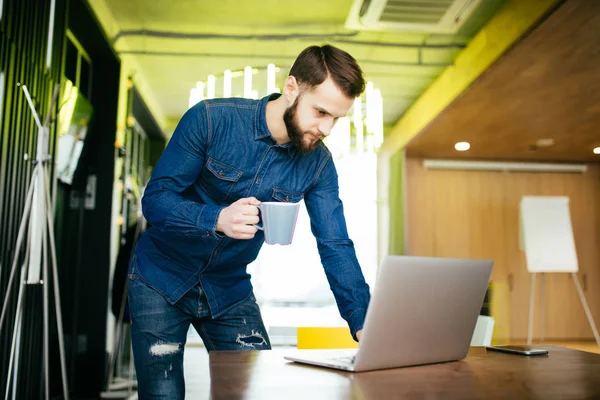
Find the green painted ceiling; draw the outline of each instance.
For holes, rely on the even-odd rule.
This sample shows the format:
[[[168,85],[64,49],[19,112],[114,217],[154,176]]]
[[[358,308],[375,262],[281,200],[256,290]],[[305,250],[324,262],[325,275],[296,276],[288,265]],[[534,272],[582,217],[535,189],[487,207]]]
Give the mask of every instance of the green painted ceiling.
[[[104,6],[109,10],[118,33],[111,37],[118,52],[135,58],[155,102],[164,118],[161,124],[168,133],[188,107],[189,92],[198,80],[205,80],[209,74],[222,75],[225,69],[240,70],[247,65],[263,67],[272,62],[281,68],[278,74],[278,85],[283,81],[296,55],[308,45],[330,43],[348,51],[359,61],[367,78],[383,93],[385,125],[393,125],[428,86],[453,60],[460,50],[499,8],[503,0],[480,0],[485,2],[458,35],[442,35],[425,32],[371,31],[356,31],[345,28],[345,22],[352,5],[352,0],[292,0],[223,0],[219,1],[161,0],[150,2],[143,0],[93,0],[93,3],[104,2]],[[266,88],[265,77],[254,75],[254,89]],[[423,45],[457,45],[447,48],[407,47]],[[217,95],[222,92],[217,79]],[[233,94],[237,95],[235,79]]]

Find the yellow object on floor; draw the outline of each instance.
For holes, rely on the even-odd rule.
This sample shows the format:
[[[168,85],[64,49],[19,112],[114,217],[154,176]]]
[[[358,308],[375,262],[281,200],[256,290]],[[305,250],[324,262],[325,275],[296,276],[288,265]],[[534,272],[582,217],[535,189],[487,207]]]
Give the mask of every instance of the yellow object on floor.
[[[353,348],[357,348],[358,344],[351,335],[349,328],[343,327],[299,327],[297,330],[297,349],[330,349]]]

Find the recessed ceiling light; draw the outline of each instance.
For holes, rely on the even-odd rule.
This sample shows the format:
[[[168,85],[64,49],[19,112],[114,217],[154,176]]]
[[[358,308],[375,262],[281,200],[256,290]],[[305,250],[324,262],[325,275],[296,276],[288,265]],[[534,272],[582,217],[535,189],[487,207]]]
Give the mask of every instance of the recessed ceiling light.
[[[600,154],[600,147],[597,147],[593,149],[593,153],[596,154]]]
[[[467,142],[457,142],[454,147],[458,151],[466,151],[470,149],[470,144]]]
[[[546,138],[542,139],[538,139],[536,143],[537,147],[548,147],[554,145],[554,139],[550,138]]]

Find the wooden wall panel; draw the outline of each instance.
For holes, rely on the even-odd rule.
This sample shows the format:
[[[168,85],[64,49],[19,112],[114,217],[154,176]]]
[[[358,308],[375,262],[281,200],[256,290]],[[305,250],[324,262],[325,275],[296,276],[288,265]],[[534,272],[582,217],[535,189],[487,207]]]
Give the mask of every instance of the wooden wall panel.
[[[476,159],[570,161],[600,162],[600,157],[591,151],[600,145],[600,135],[597,128],[600,117],[600,80],[597,75],[600,62],[600,41],[597,34],[600,29],[600,1],[580,0],[564,1],[556,11],[511,49],[474,82],[467,90],[447,107],[410,142],[406,149],[409,157]],[[471,149],[466,152],[455,152],[454,144],[461,141],[471,142]],[[537,147],[536,141],[545,138],[553,139],[555,143],[552,147]]]
[[[508,287],[510,292],[510,321],[498,321],[499,327],[510,325],[510,334],[513,339],[526,338],[529,297],[530,275],[527,271],[524,253],[519,250],[519,203],[522,195],[546,195],[569,196],[572,222],[579,261],[579,279],[585,283],[585,294],[597,324],[600,323],[600,165],[591,166],[585,174],[546,173],[516,173],[473,171],[425,170],[420,159],[410,157],[407,161],[407,213],[409,254],[415,255],[449,257],[486,258],[496,261],[491,280],[503,287]],[[544,306],[543,331],[546,338],[562,339],[581,338],[594,338],[570,276],[565,274],[544,274],[545,293],[543,305],[539,300],[541,275],[537,281],[538,297],[536,305],[535,336],[540,333],[540,314]]]

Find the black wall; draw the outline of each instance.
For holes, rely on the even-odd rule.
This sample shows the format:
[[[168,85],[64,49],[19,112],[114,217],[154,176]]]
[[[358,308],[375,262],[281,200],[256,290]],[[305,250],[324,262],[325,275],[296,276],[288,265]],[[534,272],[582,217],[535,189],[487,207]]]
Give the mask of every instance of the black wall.
[[[131,90],[132,101],[131,102],[131,114],[140,124],[148,135],[150,150],[148,165],[152,167],[156,165],[166,146],[166,138],[157,122],[154,118],[140,94],[134,86]]]
[[[57,190],[56,225],[59,276],[67,357],[67,369],[71,394],[77,397],[97,396],[103,388],[107,366],[106,339],[110,261],[111,206],[114,177],[114,147],[116,128],[120,64],[85,0],[56,0],[54,50],[51,68],[46,70],[46,46],[51,0],[4,0],[0,27],[0,69],[6,74],[0,110],[0,289],[0,297],[3,301],[9,290],[7,284],[32,169],[32,162],[24,160],[25,152],[32,156],[35,152],[37,129],[22,92],[15,84],[20,81],[29,88],[37,108],[46,114],[55,85],[61,81],[64,74],[64,50],[67,27],[71,31],[91,58],[93,69],[89,93],[94,112],[89,128],[77,182],[72,186],[60,183]],[[43,394],[42,347],[42,290],[40,285],[28,285],[20,353],[18,399],[40,398]],[[8,314],[0,335],[0,387],[4,396],[18,287],[18,281],[10,289],[12,297],[8,305]],[[53,394],[60,396],[61,390],[54,305],[50,305],[51,335],[51,385]],[[83,208],[83,202],[73,205],[72,199],[83,195],[88,175],[97,176],[96,200],[94,209]],[[50,153],[54,155],[56,138],[54,125],[50,140]]]
[[[113,183],[115,177],[114,164],[120,65],[89,6],[82,0],[70,0],[68,27],[90,57],[92,66],[90,100],[94,110],[82,157],[79,178],[72,187],[62,186],[64,202],[61,234],[65,238],[60,245],[63,258],[61,279],[66,283],[63,290],[65,299],[70,299],[64,306],[69,318],[65,323],[66,339],[69,351],[69,374],[74,392],[83,396],[96,396],[103,388],[107,369],[106,334],[109,291],[110,259],[111,210]],[[71,197],[84,199],[86,178],[93,174],[97,180],[94,209],[86,209],[82,200],[72,208],[69,204]]]
[[[51,0],[7,0],[3,2],[2,18],[0,25],[0,68],[4,73],[4,90],[1,96],[0,155],[0,298],[4,301],[8,292],[8,280],[15,249],[17,234],[22,215],[33,166],[31,161],[24,160],[25,153],[34,158],[37,141],[37,129],[22,90],[17,87],[18,82],[28,87],[37,109],[44,118],[48,111],[53,90],[61,75],[62,61],[62,50],[66,21],[66,0],[57,0],[53,46],[53,55],[50,69],[46,69],[46,54]],[[26,291],[20,350],[20,373],[18,399],[39,398],[43,391],[42,376],[42,308],[41,285],[30,285]],[[0,335],[0,388],[6,388],[10,348],[15,315],[18,285],[17,279],[11,289],[12,296],[8,305],[8,313]],[[55,129],[51,130],[50,153],[54,154]]]

